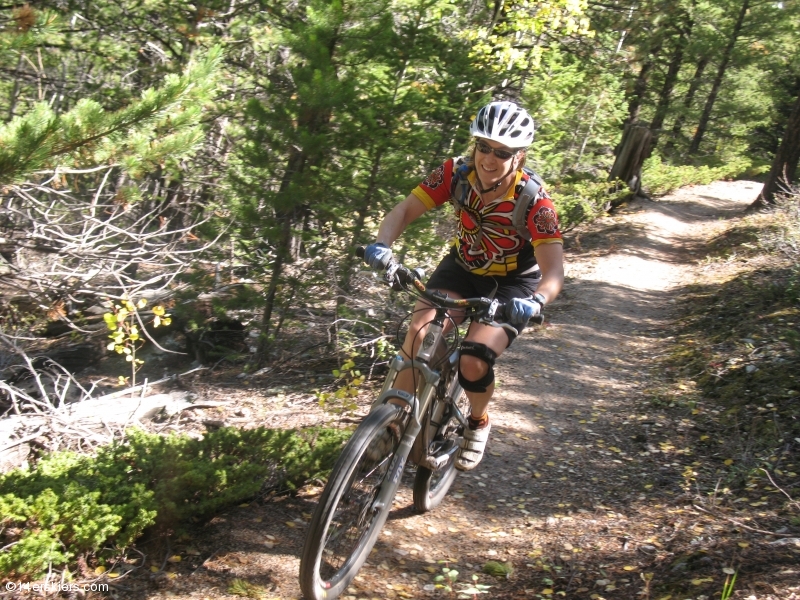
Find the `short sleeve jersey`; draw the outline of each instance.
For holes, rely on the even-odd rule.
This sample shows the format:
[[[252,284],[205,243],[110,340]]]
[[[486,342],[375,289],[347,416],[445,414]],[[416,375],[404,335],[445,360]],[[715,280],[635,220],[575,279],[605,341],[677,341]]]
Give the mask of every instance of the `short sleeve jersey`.
[[[556,210],[544,187],[540,187],[536,200],[528,211],[525,221],[532,238],[530,242],[520,236],[512,225],[512,215],[516,200],[530,176],[518,170],[515,182],[504,196],[487,203],[484,202],[477,190],[477,177],[473,169],[469,174],[470,190],[466,202],[458,213],[458,236],[454,242],[455,250],[460,262],[471,272],[478,275],[513,275],[526,273],[534,269],[536,262],[533,250],[538,245],[548,243],[562,243]],[[412,192],[430,210],[450,201],[454,169],[464,163],[463,158],[454,158],[447,161],[432,171]]]

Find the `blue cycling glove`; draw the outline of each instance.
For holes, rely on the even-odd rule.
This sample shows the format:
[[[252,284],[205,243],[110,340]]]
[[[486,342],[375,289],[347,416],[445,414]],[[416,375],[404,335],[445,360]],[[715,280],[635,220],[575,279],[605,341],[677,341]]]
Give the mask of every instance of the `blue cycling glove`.
[[[386,268],[391,260],[393,255],[391,250],[384,243],[374,243],[366,246],[364,253],[364,262],[376,270],[382,270]]]
[[[507,310],[507,317],[510,323],[517,327],[525,327],[530,319],[540,314],[543,306],[544,298],[538,294],[539,298],[531,299],[513,298],[509,304]]]

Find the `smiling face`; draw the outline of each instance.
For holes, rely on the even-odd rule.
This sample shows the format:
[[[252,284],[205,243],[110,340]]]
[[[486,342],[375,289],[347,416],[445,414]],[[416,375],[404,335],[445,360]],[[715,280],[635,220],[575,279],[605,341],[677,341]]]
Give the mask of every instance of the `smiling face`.
[[[479,138],[476,143],[476,149],[474,153],[474,163],[476,171],[483,188],[487,190],[505,178],[513,179],[515,173],[522,162],[524,152],[509,148],[499,143],[487,139]],[[493,150],[499,150],[501,155],[509,153],[512,154],[506,158],[499,158]]]

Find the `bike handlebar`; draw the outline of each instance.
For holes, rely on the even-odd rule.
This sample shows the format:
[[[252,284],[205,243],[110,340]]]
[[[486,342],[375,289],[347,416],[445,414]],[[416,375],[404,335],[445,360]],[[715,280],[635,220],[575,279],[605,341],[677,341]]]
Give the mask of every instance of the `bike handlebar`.
[[[420,293],[424,297],[433,303],[446,308],[455,309],[485,309],[481,322],[504,328],[513,328],[516,334],[520,332],[510,324],[496,321],[496,317],[506,319],[506,309],[509,305],[489,298],[481,297],[458,299],[451,298],[437,291],[429,292],[421,279],[425,274],[419,269],[411,270],[391,258],[384,268],[383,278],[392,287],[398,282],[403,289],[409,285],[413,285]],[[545,316],[539,314],[530,319],[529,323],[542,324]],[[360,246],[356,250],[356,257],[364,259],[365,248]]]

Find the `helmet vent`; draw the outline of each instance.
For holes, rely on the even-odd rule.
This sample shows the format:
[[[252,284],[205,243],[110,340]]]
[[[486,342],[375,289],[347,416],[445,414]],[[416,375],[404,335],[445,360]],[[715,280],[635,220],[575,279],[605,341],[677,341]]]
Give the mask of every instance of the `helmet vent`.
[[[473,136],[485,138],[515,148],[530,145],[534,137],[534,124],[533,120],[527,111],[513,102],[503,101],[495,101],[481,108],[470,127],[470,132]]]

